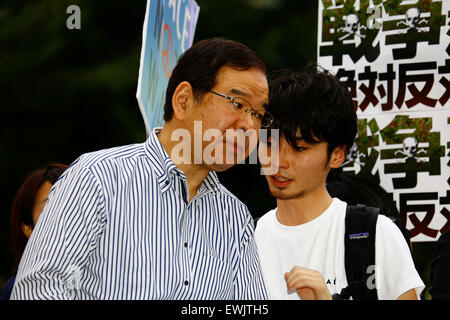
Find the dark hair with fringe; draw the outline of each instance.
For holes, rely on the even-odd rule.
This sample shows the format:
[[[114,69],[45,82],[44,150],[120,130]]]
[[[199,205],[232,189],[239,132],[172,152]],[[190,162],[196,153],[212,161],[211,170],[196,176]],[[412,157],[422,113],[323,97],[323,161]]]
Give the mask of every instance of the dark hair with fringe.
[[[351,147],[357,134],[357,117],[354,104],[351,95],[346,86],[326,70],[320,71],[316,67],[311,71],[295,72],[291,70],[281,70],[276,74],[272,74],[269,80],[269,103],[268,110],[275,118],[272,128],[280,129],[280,134],[284,134],[286,141],[292,146],[296,146],[296,138],[299,130],[305,142],[313,144],[325,141],[328,145],[328,157],[335,148],[342,145],[346,146],[346,153]],[[311,63],[306,68],[311,68]]]

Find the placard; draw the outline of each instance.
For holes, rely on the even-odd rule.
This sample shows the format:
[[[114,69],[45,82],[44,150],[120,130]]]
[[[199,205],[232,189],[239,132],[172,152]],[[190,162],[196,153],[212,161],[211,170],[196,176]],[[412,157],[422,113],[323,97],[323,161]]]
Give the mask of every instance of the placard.
[[[380,185],[393,195],[400,213],[411,233],[411,241],[434,241],[450,227],[450,138],[449,134],[450,118],[450,30],[449,25],[450,1],[415,0],[411,1],[391,0],[319,0],[318,37],[318,65],[331,71],[347,85],[353,97],[359,118],[359,132],[355,143],[342,169],[347,172],[370,175],[380,180]]]
[[[137,93],[138,104],[144,120],[147,134],[148,136],[153,128],[163,126],[164,122],[163,115],[165,100],[165,94],[169,78],[174,67],[180,55],[192,45],[199,12],[199,7],[194,0],[148,0],[143,30],[143,37]]]

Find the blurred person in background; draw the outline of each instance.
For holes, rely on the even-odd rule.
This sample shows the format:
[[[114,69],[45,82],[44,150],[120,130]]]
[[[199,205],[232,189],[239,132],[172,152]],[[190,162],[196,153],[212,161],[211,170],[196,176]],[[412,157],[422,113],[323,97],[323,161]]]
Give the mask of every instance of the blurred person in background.
[[[39,217],[43,210],[47,200],[50,190],[58,179],[67,168],[66,165],[59,163],[51,163],[39,169],[32,171],[27,177],[17,192],[13,201],[11,213],[11,232],[13,259],[12,275],[4,286],[1,295],[1,300],[9,300],[10,295],[14,284],[18,267],[26,245],[37,222]]]
[[[331,197],[339,199],[346,202],[349,205],[364,205],[380,209],[379,212],[388,217],[395,223],[402,233],[405,239],[409,245],[412,252],[412,244],[410,240],[410,231],[406,227],[406,222],[402,219],[391,194],[386,191],[373,176],[360,175],[356,175],[343,172],[341,167],[337,169],[332,169],[328,175],[326,184],[327,190]]]

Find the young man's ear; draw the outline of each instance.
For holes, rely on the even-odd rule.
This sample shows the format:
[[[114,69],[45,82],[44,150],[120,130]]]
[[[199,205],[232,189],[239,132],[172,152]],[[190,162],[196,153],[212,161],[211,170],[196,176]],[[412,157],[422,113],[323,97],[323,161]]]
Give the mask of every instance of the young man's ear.
[[[345,145],[341,145],[341,146],[336,147],[331,154],[329,164],[330,168],[339,168],[346,158],[347,150],[346,146]]]
[[[189,82],[183,80],[176,88],[172,97],[172,104],[174,113],[174,117],[178,120],[184,120],[189,107],[194,104],[194,96],[192,87]]]

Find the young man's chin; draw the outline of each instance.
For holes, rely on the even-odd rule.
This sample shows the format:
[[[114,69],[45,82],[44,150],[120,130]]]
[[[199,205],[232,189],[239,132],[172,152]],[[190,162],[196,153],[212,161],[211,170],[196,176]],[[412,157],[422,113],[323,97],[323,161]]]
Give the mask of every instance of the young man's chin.
[[[300,198],[303,196],[303,192],[291,193],[289,193],[283,190],[278,190],[270,189],[270,192],[273,197],[278,200],[290,200]]]
[[[299,198],[303,196],[303,191],[294,190],[294,191],[289,190],[287,187],[282,187],[276,186],[272,180],[272,176],[266,176],[266,179],[269,186],[269,190],[272,196],[277,199],[280,200],[287,200]]]

